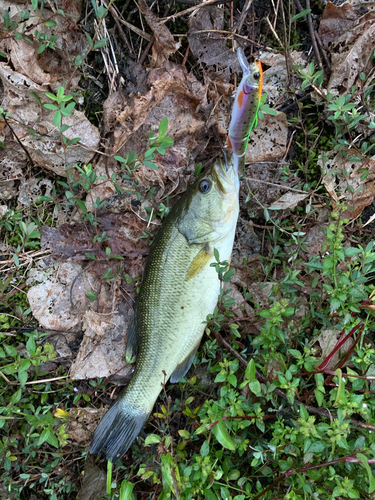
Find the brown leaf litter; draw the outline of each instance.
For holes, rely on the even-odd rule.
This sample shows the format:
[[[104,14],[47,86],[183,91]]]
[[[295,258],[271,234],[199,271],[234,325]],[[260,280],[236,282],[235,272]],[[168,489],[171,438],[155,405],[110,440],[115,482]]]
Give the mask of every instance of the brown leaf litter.
[[[250,218],[259,216],[262,217],[264,208],[270,207],[287,192],[292,188],[298,188],[299,184],[299,179],[292,178],[286,182],[281,180],[282,174],[282,168],[285,163],[279,160],[274,161],[254,163],[247,166],[245,170],[246,175],[240,187],[240,200],[244,200]]]
[[[115,375],[117,380],[123,381],[132,373],[132,365],[127,364],[125,358],[126,334],[129,321],[129,316],[128,312],[131,312],[131,306],[128,306],[128,311],[122,311],[122,314],[115,313],[107,315],[90,310],[85,313],[83,320],[83,327],[85,331],[85,335],[76,358],[71,366],[70,375],[72,379],[78,380]]]
[[[141,12],[144,15],[147,22],[153,33],[155,40],[152,49],[152,67],[160,67],[163,62],[172,54],[177,51],[180,46],[180,42],[175,42],[174,38],[164,23],[160,22],[159,18],[154,14],[148,6],[145,0],[138,0],[138,5]]]
[[[227,46],[227,34],[220,33],[224,28],[224,10],[216,6],[210,6],[202,9],[190,20],[188,38],[190,50],[199,62],[205,64],[209,67],[215,67],[215,72],[220,74],[223,73],[228,77],[232,72],[241,70],[236,53]]]
[[[339,339],[340,335],[340,331],[328,330],[324,330],[319,334],[318,342],[322,352],[320,360],[323,361],[334,349]],[[340,361],[350,349],[354,342],[353,338],[349,338],[333,356],[329,363],[326,367],[326,369],[331,370],[335,370]]]
[[[264,162],[283,157],[286,153],[288,141],[288,122],[285,114],[281,112],[277,112],[277,116],[265,114],[263,119],[259,121],[259,126],[251,132],[245,158],[246,163]]]
[[[150,89],[146,95],[136,95],[129,98],[121,93],[113,94],[104,104],[104,121],[107,126],[106,132],[111,138],[110,154],[125,156],[131,149],[139,154],[146,152],[150,132],[157,134],[158,127],[162,118],[167,117],[169,125],[167,134],[174,139],[174,145],[166,151],[165,156],[157,155],[153,161],[157,166],[159,170],[154,170],[142,165],[135,171],[135,177],[145,189],[149,190],[152,186],[159,185],[160,189],[156,199],[159,200],[172,192],[176,194],[185,191],[188,183],[192,180],[195,167],[194,160],[200,145],[196,138],[205,130],[205,124],[199,112],[199,107],[207,107],[207,88],[196,80],[192,74],[186,72],[184,68],[171,63],[167,61],[162,68],[151,70],[148,75],[148,82]],[[207,142],[203,142],[204,148]]]
[[[71,61],[81,52],[87,50],[87,41],[76,24],[80,16],[81,2],[66,1],[62,3],[67,16],[56,15],[46,6],[42,12],[31,9],[31,16],[29,20],[19,24],[19,30],[26,28],[26,33],[32,44],[6,36],[0,44],[0,49],[9,55],[9,64],[0,62],[0,77],[4,86],[4,99],[2,105],[12,116],[8,118],[14,132],[28,152],[34,163],[49,169],[60,175],[66,175],[64,168],[66,164],[76,162],[89,163],[99,144],[99,131],[85,117],[83,112],[74,109],[70,117],[64,117],[64,124],[71,126],[65,133],[68,140],[78,137],[82,138],[79,144],[69,146],[64,150],[60,142],[60,134],[52,123],[54,111],[45,109],[42,105],[52,101],[45,96],[46,92],[57,92],[58,86],[63,85],[69,89],[77,85],[80,75]],[[52,27],[43,26],[43,30],[49,35],[57,35],[55,50],[46,48],[41,54],[36,54],[39,45],[36,39],[36,25],[32,23],[36,15],[46,19],[52,17],[56,22],[56,26]],[[5,144],[19,155],[24,156],[24,152],[6,126],[2,132]],[[17,164],[7,165],[2,161],[1,168],[12,171],[17,168]],[[11,20],[18,18],[18,10],[15,2],[16,9],[11,9]]]
[[[98,225],[94,226],[82,223],[64,224],[55,229],[44,225],[41,230],[41,246],[43,250],[51,250],[53,258],[59,261],[87,261],[87,252],[100,259],[106,259],[102,261],[103,267],[115,266],[119,261],[113,259],[107,262],[105,248],[110,247],[112,256],[121,256],[125,258],[126,272],[133,277],[139,276],[139,267],[143,265],[143,259],[148,253],[148,238],[139,238],[146,226],[146,222],[141,220],[135,213],[128,211],[124,213],[116,213],[102,208],[97,214]],[[106,246],[93,244],[93,237],[97,234],[101,234],[105,231],[107,239]],[[96,265],[100,265],[97,260]]]
[[[318,164],[321,168],[324,175],[322,181],[328,192],[331,198],[331,204],[335,210],[339,201],[344,201],[347,207],[342,216],[344,218],[354,219],[360,215],[365,207],[373,203],[375,196],[375,157],[370,159],[357,162],[343,157],[339,152],[321,153]]]
[[[123,383],[133,368],[126,363],[125,356],[126,333],[133,302],[134,291],[130,288],[125,297],[119,287],[119,279],[103,282],[97,274],[88,269],[83,272],[81,264],[77,262],[69,262],[59,263],[48,257],[46,263],[39,263],[39,270],[32,269],[28,282],[40,282],[30,287],[27,294],[32,314],[42,327],[51,330],[61,330],[60,336],[69,336],[69,330],[77,330],[82,329],[85,333],[84,339],[80,346],[77,356],[71,368],[71,378],[76,379],[81,379],[111,376],[114,382]],[[94,291],[99,299],[93,303],[87,297],[86,291]],[[93,304],[99,312],[92,310]],[[67,357],[66,351],[59,353]]]
[[[372,58],[375,48],[375,11],[370,11],[363,15],[363,10],[346,2],[338,7],[329,1],[323,13],[319,29],[319,34],[325,46],[330,50],[332,62],[331,68],[332,72],[327,89],[337,95],[341,95],[350,92],[353,84],[362,89],[363,84],[358,77],[361,72],[367,75],[374,66],[374,62]]]

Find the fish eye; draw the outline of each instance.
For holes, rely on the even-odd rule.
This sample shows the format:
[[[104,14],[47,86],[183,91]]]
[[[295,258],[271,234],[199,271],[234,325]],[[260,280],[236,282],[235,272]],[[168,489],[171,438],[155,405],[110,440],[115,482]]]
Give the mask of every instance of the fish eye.
[[[261,73],[257,72],[253,74],[253,78],[256,80],[259,80],[260,76],[260,74]]]
[[[211,187],[211,182],[207,180],[203,180],[199,185],[199,190],[204,194],[208,193],[210,191]]]

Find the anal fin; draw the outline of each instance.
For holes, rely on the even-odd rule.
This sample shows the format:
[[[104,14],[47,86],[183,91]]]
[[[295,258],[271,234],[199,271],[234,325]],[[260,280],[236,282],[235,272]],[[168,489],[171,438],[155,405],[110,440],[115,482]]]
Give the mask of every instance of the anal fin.
[[[129,322],[127,330],[126,343],[126,354],[131,357],[137,356],[138,352],[138,346],[139,348],[136,327],[136,304],[134,304],[132,313]]]
[[[171,376],[170,378],[170,382],[172,383],[176,383],[180,381],[186,374],[189,370],[193,362],[196,353],[200,343],[200,341],[180,364],[178,364]]]

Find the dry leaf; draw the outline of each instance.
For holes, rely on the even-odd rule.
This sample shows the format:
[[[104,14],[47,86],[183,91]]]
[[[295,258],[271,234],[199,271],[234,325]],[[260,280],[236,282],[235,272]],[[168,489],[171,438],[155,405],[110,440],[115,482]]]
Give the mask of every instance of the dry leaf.
[[[19,18],[19,2],[15,0],[14,2],[9,2],[9,6],[16,7],[10,9],[10,21],[19,21],[17,32],[27,29],[27,37],[35,42],[30,44],[22,40],[17,40],[12,37],[4,37],[0,44],[1,49],[9,52],[13,70],[26,76],[39,85],[48,84],[52,90],[56,91],[59,84],[63,84],[63,79],[68,80],[73,87],[78,84],[80,77],[73,63],[75,56],[87,50],[89,44],[77,24],[81,13],[82,1],[66,0],[57,2],[65,12],[65,16],[57,14],[45,6],[42,11],[38,9],[34,9],[29,4],[30,18],[21,22]],[[40,45],[36,39],[36,31],[40,30],[40,22],[36,24],[35,19],[47,20],[52,17],[55,22],[56,26],[47,26],[43,24],[43,32],[48,36],[56,36],[55,50],[47,48],[40,54],[36,53]]]
[[[148,24],[152,30],[155,38],[155,41],[153,45],[152,58],[152,67],[160,67],[166,59],[180,47],[180,43],[175,41],[171,33],[165,24],[160,22],[158,18],[151,10],[148,6],[145,0],[138,0],[139,9],[145,17]]]
[[[58,265],[51,265],[55,273],[44,271],[43,282],[30,288],[27,293],[28,298],[33,316],[37,319],[43,328],[67,331],[74,328],[81,323],[84,311],[89,307],[90,302],[85,293],[87,290],[91,290],[93,280],[89,278],[87,274],[83,274],[77,279],[75,283],[73,296],[75,308],[72,308],[70,301],[70,289],[73,281],[82,269],[81,264],[69,262]],[[36,278],[35,273],[33,278]]]
[[[285,114],[281,112],[277,112],[277,116],[265,114],[263,119],[259,121],[258,127],[251,133],[246,153],[245,159],[246,163],[252,163],[272,160],[283,157],[286,152],[288,137],[288,122]]]
[[[106,496],[106,473],[98,467],[94,465],[88,460],[86,460],[85,465],[82,486],[77,497],[81,500],[97,500],[101,498]],[[69,437],[71,432],[69,428]]]
[[[269,207],[269,210],[282,210],[293,209],[302,201],[309,197],[309,193],[301,193],[289,191],[286,193]]]
[[[327,89],[337,95],[350,92],[352,86],[358,84],[362,87],[363,83],[359,84],[359,75],[362,71],[366,76],[375,65],[371,59],[374,52],[375,46],[375,11],[360,16],[361,11],[346,2],[342,6],[336,6],[329,2],[323,14],[319,30],[322,39],[331,52],[332,64],[331,66],[332,72]]]
[[[365,162],[354,162],[344,158],[339,154],[333,152],[321,154],[318,163],[324,173],[323,182],[331,198],[331,204],[335,210],[338,201],[344,201],[347,208],[342,215],[343,218],[353,219],[359,216],[364,208],[373,202],[375,195],[375,158],[371,158]]]
[[[64,134],[69,140],[77,137],[81,138],[80,144],[71,145],[64,150],[61,144],[59,133],[53,124],[54,111],[39,107],[38,98],[42,104],[52,102],[44,95],[49,89],[47,85],[39,85],[26,76],[14,71],[6,63],[0,63],[0,77],[4,85],[5,92],[3,105],[11,114],[12,128],[36,164],[46,167],[59,175],[66,176],[65,164],[80,162],[85,164],[89,163],[98,147],[100,138],[98,129],[87,120],[83,113],[74,109],[70,117],[64,117],[64,124],[71,126]],[[23,153],[20,147],[18,152]]]
[[[270,105],[274,105],[276,102],[280,105],[283,100],[283,96],[286,92],[288,77],[286,65],[285,54],[271,49],[267,49],[262,52],[261,60],[264,67],[270,66],[263,72],[263,93],[267,93],[268,97],[267,101]],[[306,57],[303,52],[291,51],[289,54],[292,66],[297,65],[304,67],[307,65]]]
[[[25,163],[25,156],[19,152],[19,145],[13,141],[10,145],[2,136],[0,140],[4,141],[11,150],[0,149],[0,200],[8,200],[17,195],[18,188],[17,187],[17,181],[23,178],[22,168]]]
[[[67,423],[67,431],[69,435],[69,441],[79,444],[83,446],[88,446],[92,437],[93,432],[94,432],[101,418],[107,412],[107,408],[74,408],[69,411],[70,417],[69,421]]]
[[[329,1],[323,12],[319,27],[319,35],[324,45],[328,48],[330,48],[332,43],[339,38],[345,33],[346,34],[352,27],[355,21],[361,17],[361,14],[358,8],[353,7],[352,3],[347,1],[342,4],[337,6]]]
[[[132,371],[132,365],[127,364],[125,358],[126,334],[129,318],[130,306],[128,306],[126,312],[121,314],[115,313],[110,315],[97,313],[91,310],[86,312],[83,319],[85,335],[76,358],[71,367],[70,375],[72,379],[87,379],[101,377],[108,377],[116,374],[117,378],[126,379]]]
[[[127,212],[124,214],[113,213],[103,209],[97,212],[97,226],[86,225],[82,223],[68,224],[62,224],[57,229],[47,226],[43,226],[41,230],[41,245],[43,250],[52,250],[53,258],[60,261],[73,260],[87,260],[86,253],[90,253],[98,257],[104,257],[104,249],[93,246],[93,238],[95,234],[106,232],[108,240],[107,244],[111,249],[111,255],[123,255],[130,259],[147,253],[148,239],[140,237],[147,223],[140,220],[133,212]]]
[[[199,114],[200,106],[207,108],[207,88],[197,81],[195,77],[185,71],[182,67],[166,62],[162,68],[155,69],[149,72],[148,81],[151,88],[146,95],[129,98],[119,94],[107,100],[104,106],[104,117],[107,128],[112,128],[112,150],[114,154],[124,156],[132,150],[139,154],[144,153],[148,146],[148,140],[150,132],[157,133],[159,123],[164,117],[168,118],[168,135],[174,139],[174,145],[166,150],[166,154],[162,156],[157,154],[153,161],[157,166],[159,170],[154,170],[144,166],[139,167],[134,174],[143,187],[147,190],[156,185],[160,186],[156,201],[172,193],[177,194],[185,190],[188,182],[192,179],[195,167],[194,163],[195,151],[199,146],[196,137],[205,130],[205,125]]]
[[[29,206],[33,203],[37,202],[39,196],[46,196],[50,197],[52,193],[53,187],[52,182],[48,179],[39,179],[32,177],[28,179],[22,179],[20,184],[18,196],[18,202],[23,205]]]
[[[263,216],[264,207],[272,206],[286,191],[283,186],[295,187],[298,188],[300,184],[294,184],[299,181],[295,179],[289,182],[279,181],[282,174],[282,168],[285,163],[277,160],[272,162],[254,163],[247,166],[245,170],[246,177],[240,188],[240,196],[246,198],[246,206],[250,213],[250,217]]]
[[[200,63],[203,63],[210,67],[215,66],[215,72],[224,74],[228,77],[231,71],[241,71],[236,52],[227,47],[227,38],[221,34],[212,32],[214,30],[223,30],[224,26],[224,9],[214,6],[210,6],[200,10],[191,20],[189,24],[189,28],[188,38],[190,50]]]
[[[318,341],[320,346],[322,350],[321,361],[323,361],[334,349],[337,343],[340,336],[340,332],[332,330],[324,330],[319,337]],[[349,338],[342,346],[333,356],[326,368],[334,371],[339,362],[349,350],[353,344],[353,339]]]

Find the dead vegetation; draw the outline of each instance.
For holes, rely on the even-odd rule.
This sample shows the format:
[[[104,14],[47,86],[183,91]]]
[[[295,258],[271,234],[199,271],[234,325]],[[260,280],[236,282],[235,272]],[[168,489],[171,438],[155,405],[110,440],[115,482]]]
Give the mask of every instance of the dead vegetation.
[[[241,211],[232,262],[237,271],[231,282],[234,315],[241,336],[236,349],[245,349],[247,335],[260,336],[259,309],[270,308],[287,273],[274,249],[279,243],[296,270],[311,258],[322,258],[321,248],[332,210],[351,222],[346,226],[347,244],[369,242],[375,194],[374,149],[375,10],[372,4],[349,1],[321,6],[288,2],[171,2],[88,2],[65,0],[25,3],[15,0],[0,4],[0,77],[1,81],[0,150],[0,280],[0,318],[7,335],[14,336],[17,360],[25,346],[21,332],[37,328],[46,333],[38,340],[53,344],[58,355],[42,374],[58,382],[45,390],[64,390],[65,397],[56,406],[68,409],[71,416],[66,438],[57,437],[67,456],[61,476],[77,458],[76,443],[84,450],[100,413],[98,400],[108,403],[114,392],[108,381],[121,385],[129,379],[133,367],[125,355],[126,331],[150,243],[170,206],[195,178],[197,163],[204,168],[222,153],[230,118],[231,96],[239,80],[236,47],[242,46],[249,58],[260,51],[264,70],[264,100],[257,129],[252,133],[246,155],[247,166],[240,193]],[[341,338],[328,327],[309,339],[323,361],[337,346]],[[302,318],[312,289],[309,277],[297,282],[297,303]],[[351,353],[356,344],[350,338],[324,368],[335,370],[347,352]],[[68,370],[76,391],[87,396],[84,402],[65,394],[74,386],[64,378]],[[73,498],[71,492],[63,491],[55,480],[55,498]],[[276,362],[264,372],[270,381],[282,365]],[[98,498],[85,483],[80,498]],[[66,339],[58,344],[47,332],[58,331]],[[86,380],[103,379],[90,394]],[[157,485],[139,498],[156,498]],[[78,485],[81,466],[77,465],[71,484]],[[168,132],[158,126],[167,117]],[[262,265],[264,256],[273,264]],[[103,494],[101,482],[95,493]]]

